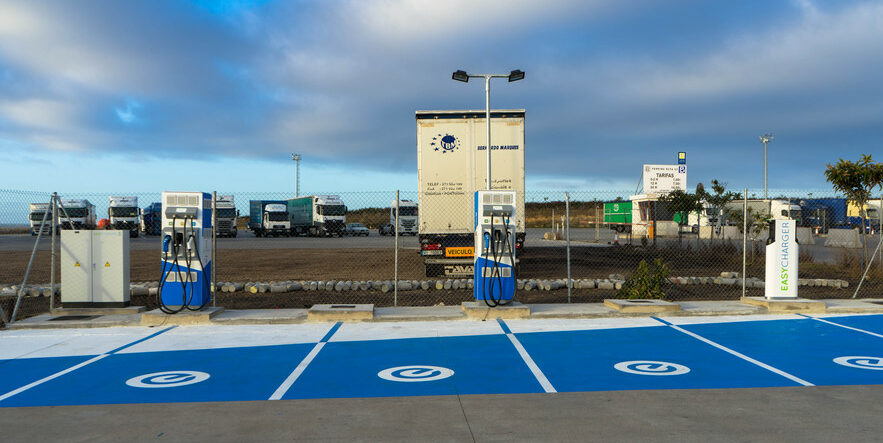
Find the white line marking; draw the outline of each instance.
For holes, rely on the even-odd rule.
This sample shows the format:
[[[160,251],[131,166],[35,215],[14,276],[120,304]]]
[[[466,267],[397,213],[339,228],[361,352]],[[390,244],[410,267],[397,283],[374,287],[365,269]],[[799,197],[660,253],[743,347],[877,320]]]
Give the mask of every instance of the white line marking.
[[[64,375],[73,371],[109,356],[111,354],[102,354],[88,360],[36,381],[16,389],[0,396],[0,401],[2,401],[29,389],[56,378]]]
[[[533,360],[519,341],[512,333],[508,333],[507,336],[537,380],[544,389],[546,393],[556,393],[556,390]]]
[[[324,346],[326,342],[318,342],[311,351],[290,374],[270,397],[269,400],[280,400],[320,351]]]
[[[813,317],[807,315],[806,317],[812,319],[825,323],[836,326],[856,331],[878,337],[883,338],[883,335],[869,331],[832,322],[821,318]]]
[[[787,378],[804,386],[815,386],[815,385],[800,378],[747,356],[736,351],[719,344],[694,333],[679,327],[673,324],[667,324],[672,328],[731,354],[756,365]]]

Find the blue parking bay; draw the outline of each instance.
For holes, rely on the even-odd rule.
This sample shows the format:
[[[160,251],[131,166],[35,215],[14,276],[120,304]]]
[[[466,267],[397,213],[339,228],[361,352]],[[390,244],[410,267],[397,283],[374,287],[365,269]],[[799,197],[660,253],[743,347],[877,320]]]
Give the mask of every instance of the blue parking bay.
[[[558,392],[572,391],[696,388],[718,388],[794,386],[796,383],[666,326],[656,326],[576,331],[517,333],[517,337]]]
[[[85,356],[45,357],[41,358],[25,358],[0,360],[0,396],[20,387],[39,380],[95,357],[94,355],[87,355]],[[1,401],[0,406],[5,405]]]
[[[328,342],[283,398],[376,397],[461,394],[526,393],[544,392],[541,387],[505,335],[490,335],[397,339],[389,340]],[[388,371],[387,379],[379,376],[384,371]]]
[[[857,315],[853,316],[820,317],[823,319],[837,324],[860,329],[877,334],[883,334],[883,315]]]
[[[283,345],[139,353],[122,353],[114,354],[55,379],[48,381],[0,402],[0,406],[26,406],[211,401],[266,400],[312,348],[314,344]],[[156,373],[167,374],[151,377],[144,377]]]
[[[808,318],[790,320],[769,320],[685,325],[681,327],[749,356],[816,385],[883,384],[883,364],[883,339],[864,333],[843,328]]]

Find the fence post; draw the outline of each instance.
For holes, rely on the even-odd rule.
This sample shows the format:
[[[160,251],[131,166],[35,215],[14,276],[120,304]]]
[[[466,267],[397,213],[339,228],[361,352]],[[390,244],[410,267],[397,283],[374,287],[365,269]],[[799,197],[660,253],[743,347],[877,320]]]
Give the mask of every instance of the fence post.
[[[217,265],[216,258],[216,233],[217,229],[216,206],[217,191],[212,191],[212,216],[211,220],[212,226],[212,251],[211,258],[212,262],[211,267],[211,290],[212,306],[216,308],[216,269]],[[234,230],[235,228],[236,218],[234,218]],[[235,206],[234,211],[235,213]]]
[[[398,243],[400,226],[399,219],[399,207],[400,191],[396,189],[395,212],[395,226],[393,234],[395,247],[394,254],[394,306],[397,306],[398,276]]]
[[[569,201],[569,193],[565,191],[565,208],[566,212],[565,216],[566,220],[565,230],[566,234],[566,242],[567,264],[567,281],[568,299],[568,303],[571,303],[571,291],[572,287],[571,272],[571,262],[570,239],[570,230]]]
[[[57,210],[56,206],[57,192],[53,192],[50,205],[51,217],[51,224],[50,228],[51,238],[51,254],[50,261],[51,259],[50,272],[50,312],[55,308],[55,292],[56,288],[55,284],[56,270],[56,240]]]
[[[7,324],[14,323],[20,304],[24,292],[26,288],[26,284],[31,270],[37,250],[39,244],[49,211],[45,212],[41,221],[39,229],[25,274],[22,284],[19,290],[18,296],[11,315]],[[73,225],[71,225],[72,229]]]
[[[599,243],[599,225],[600,221],[599,212],[599,206],[595,205],[595,243]]]
[[[746,286],[747,252],[747,239],[748,235],[747,228],[747,188],[745,188],[743,198],[743,246],[742,269],[742,298],[744,299],[746,296]]]

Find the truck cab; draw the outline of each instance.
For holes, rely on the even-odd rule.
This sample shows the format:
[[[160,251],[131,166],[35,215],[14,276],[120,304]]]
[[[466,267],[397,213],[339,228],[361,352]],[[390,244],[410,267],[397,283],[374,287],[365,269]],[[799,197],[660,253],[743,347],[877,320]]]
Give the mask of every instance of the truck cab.
[[[328,236],[336,235],[341,236],[344,234],[346,226],[346,216],[347,208],[343,203],[339,196],[333,195],[314,196],[314,210],[313,219],[319,231],[317,234]]]
[[[109,199],[108,216],[110,228],[116,230],[128,230],[131,237],[138,237],[140,225],[140,209],[138,205],[137,197],[117,197],[111,196]]]
[[[235,207],[234,200],[234,196],[230,195],[222,195],[217,197],[216,204],[216,235],[219,237],[237,237],[237,221],[238,212]]]
[[[51,232],[52,214],[50,213],[46,215],[50,205],[47,203],[31,203],[29,206],[29,222],[31,235],[36,236],[39,232],[41,224],[45,214],[46,222],[43,226],[42,233],[47,235]]]
[[[262,224],[263,230],[262,235],[266,237],[273,236],[290,236],[290,223],[286,204],[268,204],[264,206],[262,214]]]
[[[90,230],[96,228],[96,220],[95,207],[88,200],[82,199],[68,199],[59,201],[62,206],[59,211],[60,225],[61,229],[85,229]]]
[[[418,208],[417,203],[411,200],[400,200],[398,203],[399,211],[398,215],[399,225],[396,230],[395,224],[396,222],[396,203],[394,200],[390,209],[390,217],[389,224],[393,227],[392,232],[401,235],[409,234],[415,236],[418,234]]]

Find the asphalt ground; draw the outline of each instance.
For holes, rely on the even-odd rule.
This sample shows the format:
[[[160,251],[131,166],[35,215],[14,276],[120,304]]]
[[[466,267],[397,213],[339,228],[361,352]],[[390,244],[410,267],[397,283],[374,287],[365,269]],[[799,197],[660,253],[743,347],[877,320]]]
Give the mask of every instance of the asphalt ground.
[[[879,441],[883,374],[883,315],[676,317],[567,320],[534,320],[224,326],[71,330],[3,331],[0,335],[0,424],[11,440],[82,439],[262,440],[331,439],[458,441],[513,440],[589,440],[706,441],[710,440]]]

